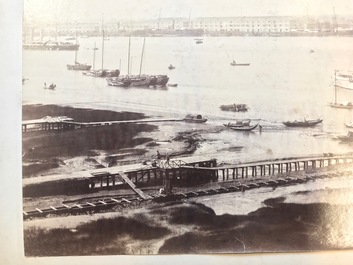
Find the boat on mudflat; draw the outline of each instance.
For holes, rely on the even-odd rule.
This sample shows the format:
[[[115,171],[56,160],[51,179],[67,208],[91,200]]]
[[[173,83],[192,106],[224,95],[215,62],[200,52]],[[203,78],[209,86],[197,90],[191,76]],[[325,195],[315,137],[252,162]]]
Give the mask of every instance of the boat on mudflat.
[[[255,129],[258,125],[258,123],[254,125],[249,124],[252,122],[249,120],[238,120],[234,123],[230,122],[227,124],[222,124],[226,127],[236,131],[251,131]]]
[[[187,114],[183,120],[186,122],[195,123],[205,123],[207,120],[208,119],[201,116],[203,115],[197,114],[199,115],[194,115],[188,114],[188,116]]]
[[[226,111],[243,112],[248,111],[249,108],[248,107],[246,104],[231,104],[227,105],[221,105],[220,108],[221,110]]]
[[[323,121],[322,119],[310,120],[308,120],[304,119],[303,121],[299,121],[295,120],[296,121],[291,121],[283,122],[283,124],[289,127],[311,127],[315,126]]]
[[[175,69],[175,65],[174,67],[171,63],[168,67],[169,70],[171,70]]]
[[[177,87],[179,85],[177,84],[168,84],[169,87]]]

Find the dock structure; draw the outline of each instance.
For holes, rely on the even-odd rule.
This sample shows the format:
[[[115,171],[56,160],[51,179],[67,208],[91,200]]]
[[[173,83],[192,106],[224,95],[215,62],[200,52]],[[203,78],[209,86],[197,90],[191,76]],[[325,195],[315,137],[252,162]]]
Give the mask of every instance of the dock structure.
[[[24,179],[23,196],[41,196],[59,194],[65,194],[73,192],[90,193],[97,189],[107,189],[117,186],[125,185],[132,189],[136,195],[123,195],[116,197],[109,197],[105,199],[98,199],[92,196],[92,200],[81,203],[63,204],[56,206],[50,206],[46,209],[34,208],[34,210],[23,210],[23,219],[35,217],[43,217],[53,214],[75,214],[104,211],[113,207],[139,203],[145,201],[163,202],[233,192],[243,192],[247,190],[264,187],[274,187],[286,185],[305,183],[316,178],[328,177],[327,175],[311,176],[315,169],[340,165],[348,165],[353,164],[353,154],[307,157],[245,163],[218,167],[215,159],[197,160],[191,157],[184,160],[156,161],[152,165],[143,167],[136,165],[131,165],[120,167],[93,170],[69,175],[58,175],[46,177]],[[203,181],[227,181],[232,180],[249,179],[249,181],[236,181],[232,186],[213,188],[202,190],[155,195],[157,194],[145,194],[140,188],[153,184],[164,185],[167,179],[172,186],[184,183],[189,183],[195,181],[199,183]],[[305,171],[305,175],[292,177],[287,173],[297,171]]]
[[[22,132],[24,133],[36,131],[55,131],[77,129],[88,128],[104,126],[109,126],[123,124],[146,123],[167,122],[178,122],[185,121],[182,119],[176,119],[172,118],[162,119],[154,119],[132,120],[106,121],[100,122],[79,122],[65,116],[57,117],[53,117],[47,116],[41,119],[32,120],[28,120],[22,121]]]
[[[139,164],[113,167],[88,171],[84,171],[70,174],[36,177],[23,180],[23,196],[43,196],[73,193],[90,193],[99,189],[126,188],[130,188],[144,200],[147,196],[139,189],[143,187],[164,185],[166,179],[173,186],[187,186],[210,182],[238,180],[243,179],[267,179],[277,175],[281,176],[291,172],[302,171],[310,171],[321,168],[337,165],[341,165],[353,163],[353,154],[346,155],[306,157],[244,163],[233,165],[217,166],[217,161],[214,159],[200,159],[193,157],[169,160],[157,160],[148,165]]]
[[[223,180],[223,181],[235,179],[254,178],[263,178],[267,176],[272,176],[278,174],[282,174],[289,173],[294,171],[298,171],[313,170],[334,165],[353,163],[353,154],[343,155],[325,155],[320,156],[306,157],[286,159],[280,159],[272,161],[243,163],[235,165],[228,165],[216,168],[216,174],[219,180]]]

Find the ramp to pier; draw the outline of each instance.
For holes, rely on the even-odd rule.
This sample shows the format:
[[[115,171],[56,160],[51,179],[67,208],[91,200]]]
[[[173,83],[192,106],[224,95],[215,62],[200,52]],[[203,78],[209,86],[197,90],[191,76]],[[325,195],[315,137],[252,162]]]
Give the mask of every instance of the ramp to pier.
[[[143,191],[137,188],[136,187],[134,183],[130,180],[124,172],[121,171],[117,173],[119,173],[119,174],[124,180],[133,190],[136,193],[142,198],[146,200],[151,198],[150,196],[143,193]]]

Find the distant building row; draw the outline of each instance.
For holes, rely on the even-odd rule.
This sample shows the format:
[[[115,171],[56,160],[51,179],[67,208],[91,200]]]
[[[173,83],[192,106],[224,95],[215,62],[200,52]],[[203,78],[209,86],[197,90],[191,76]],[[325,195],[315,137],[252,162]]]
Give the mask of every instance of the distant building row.
[[[104,30],[108,35],[120,32],[153,31],[159,30],[163,31],[167,30],[171,31],[188,30],[197,30],[206,33],[218,32],[221,33],[247,33],[251,34],[272,33],[286,33],[298,31],[308,32],[353,30],[353,20],[345,20],[338,22],[334,19],[323,19],[319,20],[297,17],[281,17],[276,16],[272,17],[229,17],[221,18],[217,17],[201,18],[196,18],[191,20],[183,18],[165,18],[153,20],[135,21],[136,22],[124,21],[104,24]],[[100,34],[103,26],[99,23],[70,23],[60,24],[32,25],[25,23],[23,32],[27,36],[37,36],[41,34],[46,36],[59,35],[89,35]]]

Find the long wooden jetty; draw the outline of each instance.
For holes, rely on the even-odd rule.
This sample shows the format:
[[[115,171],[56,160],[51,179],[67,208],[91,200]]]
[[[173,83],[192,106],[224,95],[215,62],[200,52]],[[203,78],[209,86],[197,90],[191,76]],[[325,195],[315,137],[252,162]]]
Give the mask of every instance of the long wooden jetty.
[[[24,133],[36,131],[52,131],[63,130],[76,129],[96,127],[105,126],[109,126],[123,124],[146,123],[167,122],[180,122],[185,120],[183,119],[168,118],[166,119],[153,119],[131,120],[108,121],[98,122],[79,122],[65,116],[57,117],[52,117],[48,116],[41,119],[32,120],[28,120],[22,121],[22,132]]]
[[[280,159],[269,161],[262,161],[223,166],[218,166],[215,159],[196,160],[194,157],[184,158],[185,161],[177,160],[162,160],[153,162],[150,166],[131,165],[123,167],[115,167],[82,172],[69,175],[49,176],[39,179],[34,178],[24,179],[23,196],[41,196],[59,194],[66,194],[72,192],[89,193],[99,189],[108,189],[116,186],[127,185],[132,188],[136,195],[128,197],[113,197],[108,199],[70,205],[64,204],[57,207],[51,206],[47,209],[36,209],[23,212],[25,218],[40,216],[45,216],[49,214],[72,213],[80,213],[104,210],[116,206],[151,200],[161,202],[186,198],[241,191],[263,187],[273,187],[307,182],[320,176],[311,177],[309,172],[315,172],[315,169],[340,165],[349,165],[353,163],[353,154],[336,155],[327,154],[320,156]],[[238,184],[229,187],[170,194],[171,195],[147,195],[139,188],[150,185],[162,185],[166,179],[170,180],[173,186],[188,184],[193,182],[200,183],[207,181],[252,180],[244,184]],[[301,177],[291,177],[285,173],[303,171],[307,174]],[[277,174],[277,178],[272,177]],[[324,173],[321,177],[325,177]]]
[[[146,165],[138,164],[121,166],[78,172],[70,174],[57,175],[36,177],[23,179],[23,196],[46,196],[62,194],[83,193],[90,193],[100,189],[109,189],[127,186],[128,184],[132,189],[134,184],[139,187],[162,185],[165,179],[170,180],[172,186],[187,186],[191,184],[197,184],[209,182],[237,180],[238,179],[259,178],[263,179],[271,176],[285,174],[298,171],[311,171],[320,168],[353,163],[353,154],[347,154],[343,155],[327,155],[307,157],[280,159],[269,161],[265,161],[242,163],[233,165],[217,166],[217,161],[214,159],[209,159],[193,157],[184,157],[183,160],[178,159],[168,160],[155,160]]]

